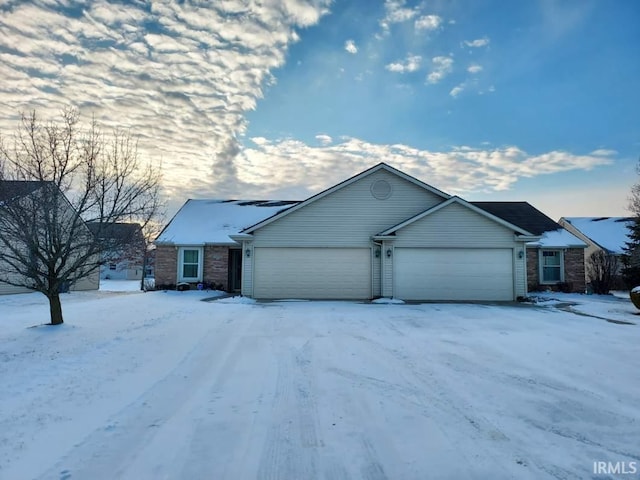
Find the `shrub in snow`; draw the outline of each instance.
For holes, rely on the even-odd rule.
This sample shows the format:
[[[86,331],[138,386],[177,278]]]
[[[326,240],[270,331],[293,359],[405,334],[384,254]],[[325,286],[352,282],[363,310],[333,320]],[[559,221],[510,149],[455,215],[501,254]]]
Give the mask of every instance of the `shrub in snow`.
[[[630,292],[630,298],[632,302],[636,308],[640,309],[640,286],[638,286],[633,288]]]
[[[616,274],[619,268],[618,263],[618,257],[614,255],[606,253],[602,250],[598,250],[589,257],[587,264],[587,272],[593,293],[598,294],[608,294],[613,288]]]

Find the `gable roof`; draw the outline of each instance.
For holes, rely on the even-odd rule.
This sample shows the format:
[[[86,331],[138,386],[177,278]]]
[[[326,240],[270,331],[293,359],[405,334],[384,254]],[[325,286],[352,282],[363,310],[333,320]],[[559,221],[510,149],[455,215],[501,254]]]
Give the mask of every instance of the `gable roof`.
[[[46,184],[51,182],[37,181],[26,181],[2,180],[0,183],[0,202],[5,202],[10,200],[28,195]]]
[[[412,183],[444,199],[450,199],[450,195],[427,184],[401,171],[394,168],[383,162],[378,164],[360,173],[298,203],[285,211],[280,212],[274,215],[244,229],[242,232],[248,234],[278,219],[331,194],[354,183],[359,180],[379,171],[384,170]]]
[[[634,217],[564,217],[560,220],[563,220],[570,224],[594,243],[601,248],[611,253],[622,254],[625,244],[628,240],[627,234],[629,233],[628,227],[634,223]]]
[[[453,196],[447,200],[424,211],[380,233],[378,236],[385,236],[393,234],[398,230],[427,216],[438,211],[447,206],[456,203],[465,207],[521,235],[530,236],[534,236],[532,233],[489,212],[476,206],[471,203],[466,201],[459,197]]]
[[[528,243],[529,246],[535,246],[545,248],[567,248],[572,247],[583,248],[587,246],[584,242],[566,230],[559,224],[527,202],[497,202],[484,201],[480,202],[470,202],[474,205],[490,213],[524,229],[541,238],[537,241]]]
[[[156,244],[194,245],[212,244],[233,245],[237,244],[229,236],[238,233],[244,228],[299,203],[298,201],[267,200],[200,200],[188,199],[165,227],[155,240]]]

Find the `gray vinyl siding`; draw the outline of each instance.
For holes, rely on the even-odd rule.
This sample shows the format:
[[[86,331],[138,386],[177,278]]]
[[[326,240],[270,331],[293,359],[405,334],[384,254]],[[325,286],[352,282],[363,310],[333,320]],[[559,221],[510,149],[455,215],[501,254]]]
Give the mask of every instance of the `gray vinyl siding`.
[[[516,297],[523,297],[527,295],[526,266],[526,252],[524,244],[519,244],[514,250],[514,271],[515,283],[514,288]],[[522,251],[524,252],[523,258],[518,258],[518,252]]]
[[[80,280],[69,289],[72,291],[80,291],[97,290],[99,287],[99,272],[97,271],[90,276]],[[0,283],[0,295],[27,293],[33,293],[35,291],[24,287],[17,287],[1,282]]]
[[[277,246],[282,247],[370,247],[372,236],[443,201],[443,198],[393,174],[382,170],[361,179],[297,210],[259,229],[254,232],[254,242],[257,247]],[[392,195],[387,200],[379,200],[373,197],[370,189],[372,184],[379,180],[386,180],[393,187]]]
[[[393,245],[389,243],[385,242],[383,248],[382,254],[383,264],[382,268],[383,272],[382,295],[383,297],[390,298],[394,296],[393,285],[394,274],[393,271],[393,257],[394,259]],[[387,250],[390,249],[392,253],[391,256],[387,256]]]
[[[99,271],[97,270],[89,276],[81,279],[76,282],[71,288],[72,291],[82,291],[95,290],[99,289]]]
[[[381,272],[382,252],[381,247],[375,245],[371,252],[372,272],[372,297],[380,297],[382,293],[381,288]],[[380,249],[380,255],[377,259],[375,255],[377,249]]]
[[[18,287],[14,286],[1,282],[0,283],[0,295],[18,294],[23,293],[31,293],[34,291],[23,287]]]
[[[243,243],[242,262],[241,285],[241,292],[243,296],[253,297],[253,272],[254,258],[253,243]],[[246,256],[247,250],[251,250],[251,256],[249,257]]]
[[[394,247],[423,247],[460,248],[515,248],[514,232],[492,220],[487,218],[460,204],[453,203],[395,232],[397,237],[394,243]]]

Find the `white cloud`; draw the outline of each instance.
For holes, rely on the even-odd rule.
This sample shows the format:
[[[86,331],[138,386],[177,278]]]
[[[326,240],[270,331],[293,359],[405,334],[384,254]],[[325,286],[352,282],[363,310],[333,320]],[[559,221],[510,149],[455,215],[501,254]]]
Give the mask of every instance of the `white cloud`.
[[[352,54],[356,54],[358,52],[358,48],[353,40],[347,40],[345,43],[344,48],[346,51]]]
[[[452,71],[454,61],[451,57],[441,56],[436,57],[432,58],[432,63],[433,67],[431,72],[427,76],[427,82],[433,84],[440,82],[444,78]]]
[[[449,93],[449,95],[455,98],[457,98],[460,93],[464,90],[464,86],[465,85],[461,84],[452,89]]]
[[[469,47],[476,48],[487,46],[490,42],[489,38],[485,36],[485,37],[469,41],[465,39],[464,44],[465,45]]]
[[[442,151],[423,150],[402,144],[390,145],[377,144],[350,137],[342,137],[339,143],[314,147],[296,140],[273,141],[259,144],[256,148],[245,149],[238,157],[238,171],[243,187],[243,194],[269,196],[273,198],[304,198],[345,179],[381,161],[386,162],[449,193],[456,194],[483,191],[502,191],[510,189],[519,179],[576,170],[589,170],[599,166],[609,165],[614,161],[607,156],[589,154],[579,155],[563,151],[552,151],[539,154],[530,154],[515,146],[492,148],[488,146],[478,147],[461,146]]]
[[[415,72],[420,68],[422,57],[418,55],[410,55],[403,61],[391,63],[385,66],[386,69],[392,72],[400,73]]]
[[[333,141],[332,137],[328,135],[324,134],[319,134],[314,137],[324,146],[331,144]]]
[[[18,113],[36,108],[41,118],[54,117],[64,105],[75,104],[87,117],[93,114],[102,125],[129,127],[140,139],[140,155],[164,161],[166,194],[180,196],[237,194],[240,183],[235,159],[241,149],[239,139],[246,130],[246,112],[254,109],[266,86],[274,82],[272,71],[284,64],[288,47],[298,40],[297,29],[315,24],[328,10],[331,0],[284,0],[278,3],[231,0],[216,2],[130,2],[114,4],[105,0],[87,3],[80,16],[65,14],[51,2],[16,2],[0,16],[0,98],[4,107],[0,119],[0,131],[13,130]],[[152,31],[142,28],[146,24],[159,26]]]
[[[388,33],[391,24],[402,23],[412,19],[420,12],[417,8],[408,8],[405,6],[406,2],[405,0],[385,0],[384,6],[385,10],[385,16],[379,23],[382,28],[384,33]]]
[[[607,149],[596,149],[590,153],[590,155],[601,156],[613,156],[619,153],[615,150]]]
[[[441,25],[443,20],[440,16],[436,15],[424,15],[417,19],[414,24],[416,30],[435,30]]]
[[[467,69],[468,72],[472,74],[476,74],[482,71],[483,69],[484,68],[480,65],[476,64],[471,64]]]

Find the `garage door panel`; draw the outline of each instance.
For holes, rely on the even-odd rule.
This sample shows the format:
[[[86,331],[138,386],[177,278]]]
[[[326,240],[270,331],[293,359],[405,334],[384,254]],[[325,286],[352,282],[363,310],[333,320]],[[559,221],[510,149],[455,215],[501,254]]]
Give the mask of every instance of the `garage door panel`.
[[[511,249],[438,249],[396,248],[394,262],[395,284],[394,296],[408,300],[482,300],[491,301],[495,300],[508,301],[513,300],[513,260]]]
[[[255,276],[254,297],[259,298],[297,298],[320,299],[362,299],[371,297],[371,251],[367,248],[358,249],[354,248],[255,248]]]

